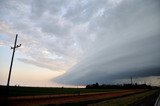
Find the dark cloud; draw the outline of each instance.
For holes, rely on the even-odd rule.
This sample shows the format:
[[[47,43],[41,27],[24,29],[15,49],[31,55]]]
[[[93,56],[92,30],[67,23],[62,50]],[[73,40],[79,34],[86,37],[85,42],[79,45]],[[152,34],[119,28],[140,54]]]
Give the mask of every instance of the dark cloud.
[[[97,36],[97,37],[93,44],[89,49],[85,51],[85,57],[78,64],[73,67],[63,75],[53,80],[62,83],[75,84],[79,83],[82,84],[98,82],[103,83],[109,82],[113,82],[114,80],[121,79],[125,79],[131,77],[129,76],[142,77],[151,76],[155,76],[160,74],[159,69],[160,57],[159,53],[160,47],[160,30],[159,32],[160,24],[159,26],[160,20],[160,15],[158,11],[160,10],[160,2],[156,0],[152,1],[148,0],[147,1],[141,0],[139,1],[123,1],[108,13],[108,11],[104,11],[104,13],[102,16],[98,16],[95,20],[91,20],[90,24],[90,28],[93,28]],[[95,26],[95,28],[92,27]]]
[[[160,44],[159,42],[160,38],[160,4],[159,0],[128,0],[130,1],[122,0],[94,0],[90,1],[82,0],[45,0],[47,1],[39,0],[25,0],[17,1],[18,0],[10,1],[8,0],[4,1],[0,1],[0,35],[7,36],[5,42],[1,38],[0,41],[2,45],[11,45],[16,33],[20,34],[18,43],[23,43],[21,49],[19,49],[20,52],[24,57],[17,59],[22,62],[55,71],[66,71],[66,73],[53,80],[62,83],[68,83],[75,84],[79,83],[84,84],[84,83],[113,81],[115,79],[126,77],[130,76],[131,73],[139,77],[154,75],[159,75],[158,71],[160,63],[160,54],[159,56]],[[155,73],[150,73],[149,69],[153,69]]]
[[[160,70],[159,72],[160,68],[158,67],[151,68],[152,67],[148,68],[131,70],[125,70],[127,71],[122,70],[122,72],[118,72],[113,74],[108,74],[107,71],[108,71],[107,68],[104,72],[100,71],[97,71],[92,73],[88,73],[85,75],[79,75],[79,73],[77,73],[76,72],[66,76],[70,78],[66,80],[65,81],[65,76],[61,78],[61,80],[58,79],[57,82],[60,83],[69,84],[67,83],[75,85],[77,84],[84,85],[93,83],[97,82],[102,83],[115,83],[116,81],[120,81],[124,79],[130,79],[131,75],[134,78],[140,78],[152,76],[160,76]],[[80,76],[81,77],[77,77],[77,74]],[[76,79],[72,79],[74,78],[76,77]]]

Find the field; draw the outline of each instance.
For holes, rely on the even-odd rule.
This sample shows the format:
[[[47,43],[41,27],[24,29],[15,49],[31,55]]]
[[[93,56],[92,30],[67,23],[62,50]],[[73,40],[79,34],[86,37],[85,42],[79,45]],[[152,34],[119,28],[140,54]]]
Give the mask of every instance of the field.
[[[9,90],[9,96],[29,96],[44,95],[54,95],[69,94],[77,94],[81,93],[79,94],[86,93],[101,92],[112,92],[119,91],[121,90],[115,89],[95,89],[89,90],[91,89],[77,88],[79,89],[75,88],[55,88],[49,87],[51,88],[39,87],[17,87],[11,86]],[[6,87],[4,86],[0,86],[0,95],[5,95],[5,93]]]
[[[117,105],[117,103],[121,106],[134,104],[143,102],[149,97],[155,98],[153,101],[154,103],[158,95],[158,90],[135,89],[95,89],[75,88],[51,88],[31,87],[10,87],[10,90],[9,95],[7,98],[5,95],[5,88],[6,87],[2,86],[0,88],[0,102],[2,105],[7,103],[12,106],[12,105],[21,106],[30,106],[35,105],[39,106],[40,105],[44,106],[53,105],[71,105],[78,106],[76,105],[82,106],[86,105],[95,106],[108,106]]]
[[[108,100],[97,103],[91,104],[87,106],[153,106],[153,103],[154,105],[156,98],[157,100],[158,93],[157,95],[156,90],[151,90],[153,91],[149,91],[138,94],[131,95],[119,98]]]

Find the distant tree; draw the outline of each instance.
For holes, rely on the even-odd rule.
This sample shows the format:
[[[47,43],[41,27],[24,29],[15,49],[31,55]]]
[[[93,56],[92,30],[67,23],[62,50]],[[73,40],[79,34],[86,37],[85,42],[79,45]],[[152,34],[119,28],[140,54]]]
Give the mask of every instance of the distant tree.
[[[151,89],[153,88],[149,85],[143,84],[136,84],[138,83],[132,84],[126,84],[120,85],[122,84],[113,85],[107,84],[109,85],[104,84],[100,85],[97,83],[93,84],[86,85],[87,90],[88,89]]]

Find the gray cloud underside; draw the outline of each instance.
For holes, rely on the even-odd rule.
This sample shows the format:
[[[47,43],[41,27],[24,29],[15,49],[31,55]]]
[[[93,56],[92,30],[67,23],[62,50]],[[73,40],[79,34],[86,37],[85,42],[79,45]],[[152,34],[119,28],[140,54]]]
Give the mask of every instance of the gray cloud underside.
[[[61,83],[75,84],[79,83],[82,84],[100,82],[111,82],[115,79],[122,79],[127,78],[130,76],[142,77],[155,75],[159,75],[160,57],[160,6],[160,0],[94,0],[90,1],[84,0],[23,0],[7,0],[3,1],[1,0],[0,3],[0,45],[11,45],[15,36],[15,32],[19,34],[18,43],[22,43],[21,49],[17,49],[23,56],[18,58],[19,61],[54,71],[66,71],[66,73],[52,80]]]
[[[151,1],[149,0],[145,1],[141,0],[139,1],[133,1],[123,2],[111,11],[112,13],[110,14],[107,12],[93,22],[97,26],[94,30],[99,37],[96,40],[91,48],[86,52],[86,55],[84,59],[78,63],[63,75],[53,80],[61,83],[78,84],[76,83],[83,84],[99,82],[102,83],[111,82],[117,79],[125,79],[131,77],[129,76],[137,77],[156,76],[160,75],[160,42],[160,12],[159,14],[160,6],[160,2],[157,0]],[[105,14],[109,14],[106,19]]]

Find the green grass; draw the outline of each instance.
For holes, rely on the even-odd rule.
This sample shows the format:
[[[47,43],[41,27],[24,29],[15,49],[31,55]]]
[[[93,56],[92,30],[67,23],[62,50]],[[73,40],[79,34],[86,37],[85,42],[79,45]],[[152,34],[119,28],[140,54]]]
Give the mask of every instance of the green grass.
[[[10,95],[8,96],[27,96],[44,95],[50,95],[67,94],[75,94],[79,91],[82,95],[82,93],[103,92],[114,92],[124,90],[122,89],[93,89],[77,88],[55,88],[49,87],[51,88],[41,87],[19,87],[11,86],[9,90],[10,90]],[[138,103],[142,101],[147,97],[149,97],[156,93],[159,90],[149,90],[149,91],[136,94],[129,95],[116,98],[106,99],[101,100],[89,101],[81,101],[77,103],[62,104],[62,106],[85,106],[89,104],[89,106],[121,106],[125,106],[132,105]],[[3,95],[5,92],[6,91],[6,87],[4,86],[0,86],[0,95]],[[50,104],[47,105],[50,106]],[[149,99],[151,99],[150,97]]]
[[[9,95],[12,96],[28,96],[32,95],[30,96],[39,95],[51,95],[66,94],[75,94],[79,92],[81,93],[85,93],[100,92],[108,92],[121,91],[117,89],[93,89],[77,88],[79,89],[75,88],[53,88],[49,87],[51,88],[41,87],[19,87],[11,86],[9,89]],[[4,86],[0,86],[0,95],[4,95],[6,88]]]
[[[132,95],[118,98],[113,99],[104,101],[98,103],[94,103],[87,106],[135,106],[141,103],[143,104],[147,104],[147,106],[154,105],[150,102],[153,102],[154,104],[156,97],[154,96],[157,96],[156,92],[158,91],[156,90],[153,90],[149,91],[142,93]],[[150,100],[153,99],[155,100]]]
[[[75,103],[70,103],[62,104],[59,106],[153,106],[153,103],[154,105],[156,99],[157,99],[158,94],[159,95],[158,91],[160,90],[149,90],[139,93],[131,94],[118,97],[110,98],[99,100],[84,101],[80,101]],[[43,105],[46,106],[54,106],[53,104],[49,104],[47,105]]]

